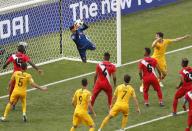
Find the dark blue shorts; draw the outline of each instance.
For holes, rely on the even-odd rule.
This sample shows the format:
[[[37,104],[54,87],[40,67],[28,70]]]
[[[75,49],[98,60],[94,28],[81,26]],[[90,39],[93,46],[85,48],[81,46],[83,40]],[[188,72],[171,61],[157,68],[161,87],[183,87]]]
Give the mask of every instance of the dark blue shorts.
[[[95,50],[96,48],[97,47],[93,44],[90,44],[81,49],[78,49],[80,56],[83,62],[87,61],[86,60],[86,50]]]

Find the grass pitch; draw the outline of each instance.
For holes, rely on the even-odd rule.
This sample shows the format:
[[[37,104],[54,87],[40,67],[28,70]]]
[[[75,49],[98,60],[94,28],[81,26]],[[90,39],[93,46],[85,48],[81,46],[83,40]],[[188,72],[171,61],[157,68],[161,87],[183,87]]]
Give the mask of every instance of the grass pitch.
[[[160,31],[165,32],[165,37],[174,38],[191,32],[192,28],[191,26],[192,20],[192,0],[186,0],[179,3],[167,6],[140,12],[122,17],[122,47],[123,63],[129,62],[143,57],[143,48],[151,45],[155,32]],[[16,111],[11,111],[8,119],[9,121],[4,123],[0,123],[0,130],[5,131],[69,131],[72,125],[72,117],[74,109],[71,104],[71,99],[73,94],[77,88],[80,88],[80,82],[81,78],[77,78],[66,82],[50,86],[48,92],[33,91],[28,93],[27,104],[27,114],[29,121],[28,123],[23,123],[20,103],[17,104]],[[163,89],[164,100],[166,106],[162,108],[159,107],[156,94],[151,88],[150,93],[150,107],[146,108],[143,104],[143,99],[142,95],[139,91],[140,82],[138,74],[137,63],[118,68],[117,73],[117,83],[120,84],[125,73],[129,73],[132,77],[131,83],[135,89],[138,97],[141,110],[141,115],[138,115],[135,111],[134,105],[131,101],[130,108],[129,122],[128,125],[132,125],[170,114],[171,110],[173,97],[176,90],[175,88],[179,82],[179,78],[178,71],[181,69],[180,64],[181,58],[186,57],[192,62],[192,49],[188,49],[186,50],[174,53],[167,56],[169,74],[164,82],[165,86]],[[95,69],[95,64],[84,64],[80,62],[60,61],[55,63],[42,66],[42,68],[45,72],[44,76],[39,76],[34,70],[30,70],[36,82],[43,85],[82,74],[94,71]],[[185,114],[177,117],[173,117],[146,125],[130,129],[130,131],[150,131],[154,130],[159,131],[165,130],[166,131],[182,131],[186,126],[187,115]],[[96,128],[98,128],[103,119],[107,114],[107,102],[105,94],[101,93],[97,99],[94,107],[98,117],[94,120],[96,124]],[[104,131],[112,131],[120,128],[121,118],[121,114],[119,116],[111,120],[109,124],[104,129]],[[0,96],[6,95],[7,91],[8,81],[11,75],[1,76],[0,79],[1,83]],[[185,40],[185,41],[170,45],[167,50],[172,50],[191,45],[192,40]],[[2,115],[8,99],[6,98],[0,100],[0,111]],[[89,80],[89,89],[92,90],[93,84],[93,75],[86,76]],[[76,130],[81,131],[88,131],[87,127],[81,126]],[[181,106],[182,100],[178,106],[178,110],[181,110]]]

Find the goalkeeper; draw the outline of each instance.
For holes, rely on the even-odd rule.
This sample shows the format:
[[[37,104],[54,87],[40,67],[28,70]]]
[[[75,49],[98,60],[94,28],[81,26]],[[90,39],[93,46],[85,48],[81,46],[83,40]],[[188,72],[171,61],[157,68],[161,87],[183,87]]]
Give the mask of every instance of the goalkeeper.
[[[75,43],[79,52],[80,56],[82,60],[82,62],[86,63],[87,61],[86,54],[86,50],[95,50],[96,48],[95,44],[93,44],[89,38],[85,35],[83,31],[87,29],[88,29],[88,27],[83,21],[79,20],[77,20],[74,24],[74,25],[70,27],[70,29],[72,33],[71,38]]]

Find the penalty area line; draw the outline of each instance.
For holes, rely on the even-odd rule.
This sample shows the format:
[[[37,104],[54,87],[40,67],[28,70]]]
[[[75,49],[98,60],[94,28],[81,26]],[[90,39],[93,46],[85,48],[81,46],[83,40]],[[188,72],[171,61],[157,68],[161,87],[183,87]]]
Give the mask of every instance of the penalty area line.
[[[68,78],[61,80],[46,84],[41,87],[46,87],[62,83],[72,80],[80,78],[94,74],[96,72],[91,72],[83,74],[82,74],[74,77]],[[192,48],[192,45],[191,45],[189,46],[188,46],[174,50],[167,52],[166,53],[167,55],[170,54],[181,51],[191,48]],[[123,64],[118,67],[122,67],[133,64],[137,63],[142,59],[139,59],[137,60]],[[30,92],[36,90],[36,88],[31,88],[33,89],[28,89],[27,92]],[[5,96],[0,96],[0,99],[6,98],[9,96],[7,95],[3,95]]]
[[[125,128],[124,130],[126,130],[134,128],[145,125],[150,124],[154,122],[155,122],[171,117],[177,117],[175,116],[174,116],[171,114],[157,118],[147,121],[132,125]],[[181,111],[176,114],[179,115],[186,113],[188,111]],[[117,131],[121,131],[120,128],[119,130],[115,130]]]

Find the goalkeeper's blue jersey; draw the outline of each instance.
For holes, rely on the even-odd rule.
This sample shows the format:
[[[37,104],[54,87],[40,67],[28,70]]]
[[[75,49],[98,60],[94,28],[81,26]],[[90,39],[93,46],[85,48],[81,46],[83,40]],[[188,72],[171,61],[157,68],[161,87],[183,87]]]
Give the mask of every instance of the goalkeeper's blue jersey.
[[[84,33],[83,31],[87,29],[89,27],[87,25],[83,24],[76,32],[71,35],[71,38],[75,43],[78,49],[86,49],[86,47],[89,47],[87,46],[92,45],[92,43],[89,39]]]

